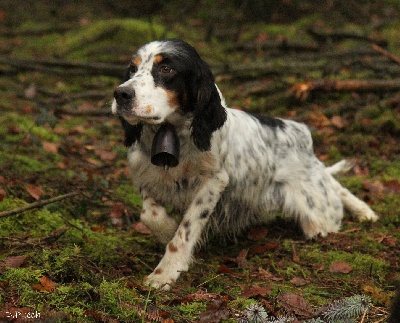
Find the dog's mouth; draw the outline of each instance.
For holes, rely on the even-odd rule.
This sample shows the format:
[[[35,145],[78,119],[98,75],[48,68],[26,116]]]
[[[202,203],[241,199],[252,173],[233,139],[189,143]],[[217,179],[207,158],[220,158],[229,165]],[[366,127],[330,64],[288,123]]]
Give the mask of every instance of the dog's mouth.
[[[154,124],[161,123],[162,119],[161,117],[157,116],[145,115],[139,114],[135,111],[130,108],[120,107],[118,105],[117,109],[116,114],[123,117],[124,118],[129,121],[130,120],[138,120],[149,123]]]

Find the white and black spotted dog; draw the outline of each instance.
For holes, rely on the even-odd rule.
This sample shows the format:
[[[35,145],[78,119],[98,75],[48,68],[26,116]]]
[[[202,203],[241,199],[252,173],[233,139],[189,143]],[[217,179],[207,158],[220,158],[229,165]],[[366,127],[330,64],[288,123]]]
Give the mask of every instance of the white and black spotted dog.
[[[183,271],[187,271],[192,260],[194,249],[202,240],[203,233],[210,228],[228,236],[234,236],[247,227],[272,220],[280,209],[288,217],[298,222],[307,239],[340,230],[344,207],[350,210],[358,219],[375,221],[378,217],[366,204],[340,185],[332,175],[348,169],[348,163],[343,161],[327,168],[315,157],[310,132],[306,126],[297,122],[248,113],[228,108],[223,97],[214,82],[214,78],[208,66],[199,56],[195,49],[184,41],[173,39],[152,42],[140,48],[133,57],[123,83],[115,90],[112,111],[120,117],[125,133],[125,142],[129,149],[128,157],[134,183],[140,190],[143,200],[141,220],[161,243],[166,244],[165,254],[157,267],[146,279],[146,283],[157,288],[169,289]],[[154,135],[163,123],[170,123],[175,127],[180,143],[179,165],[167,169],[151,164],[151,148]],[[179,224],[167,214],[164,205],[172,206],[184,216]]]

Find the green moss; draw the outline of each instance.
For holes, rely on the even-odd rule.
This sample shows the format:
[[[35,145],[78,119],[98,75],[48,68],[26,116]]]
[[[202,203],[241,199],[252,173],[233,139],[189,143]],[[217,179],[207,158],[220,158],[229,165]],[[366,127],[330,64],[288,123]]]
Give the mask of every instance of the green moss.
[[[204,302],[194,301],[196,302],[187,303],[183,303],[177,306],[176,308],[184,318],[185,319],[191,321],[192,321],[199,316],[198,315],[205,311],[207,306]]]
[[[131,184],[122,184],[117,187],[116,192],[119,198],[123,200],[125,202],[130,204],[134,206],[141,207],[142,205],[142,199],[136,188]]]
[[[89,57],[91,54],[96,53],[99,60],[107,59],[113,53],[101,52],[101,49],[109,48],[113,44],[123,42],[129,44],[127,51],[132,51],[140,45],[160,37],[164,34],[165,30],[162,26],[156,23],[151,23],[134,19],[111,19],[96,22],[84,28],[77,32],[71,32],[66,34],[58,40],[59,49],[58,54],[63,55],[68,53],[68,57],[72,59],[80,59]]]
[[[19,235],[26,235],[27,233],[32,237],[42,237],[48,235],[53,230],[65,226],[65,224],[60,213],[53,213],[44,208],[36,210],[29,211],[13,216],[0,219],[0,236]],[[0,211],[7,210],[26,205],[26,203],[19,199],[11,197],[5,197],[0,205]]]
[[[99,292],[100,296],[99,307],[103,312],[110,314],[121,319],[132,321],[140,319],[136,308],[129,304],[134,304],[139,302],[143,304],[146,302],[136,293],[135,289],[127,288],[125,283],[120,281],[108,282],[110,281],[103,280],[99,287]]]
[[[16,139],[20,139],[26,134],[30,134],[35,135],[41,138],[46,141],[55,142],[59,142],[60,138],[52,129],[48,127],[40,126],[36,125],[32,117],[28,116],[23,116],[16,113],[8,113],[0,116],[0,124],[5,125],[13,126],[17,127],[21,132],[16,135],[10,135],[7,127],[0,127],[0,137],[7,141],[10,137],[12,142]]]

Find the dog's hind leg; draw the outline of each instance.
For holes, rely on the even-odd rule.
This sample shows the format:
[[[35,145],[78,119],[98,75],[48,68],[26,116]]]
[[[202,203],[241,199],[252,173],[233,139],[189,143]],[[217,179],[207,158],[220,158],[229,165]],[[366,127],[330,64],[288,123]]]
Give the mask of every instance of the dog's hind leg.
[[[346,209],[347,209],[360,221],[370,221],[375,222],[378,218],[374,211],[364,202],[355,196],[347,189],[342,186],[332,175],[343,173],[349,171],[353,166],[353,162],[348,160],[343,160],[331,166],[326,168],[327,173],[329,174],[334,187],[339,194]]]

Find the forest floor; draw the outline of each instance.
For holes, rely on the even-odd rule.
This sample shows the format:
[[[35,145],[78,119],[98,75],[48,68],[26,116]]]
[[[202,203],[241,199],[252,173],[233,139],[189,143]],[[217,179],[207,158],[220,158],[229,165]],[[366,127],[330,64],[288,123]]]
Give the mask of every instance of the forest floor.
[[[400,275],[400,21],[394,19],[374,28],[344,22],[339,28],[314,15],[286,25],[254,23],[245,25],[234,37],[216,32],[205,42],[206,24],[198,19],[166,25],[162,19],[142,20],[109,18],[99,20],[85,17],[83,13],[78,20],[25,20],[15,28],[3,27],[0,35],[0,321],[25,322],[59,322],[256,322],[259,315],[264,322],[300,322],[385,322]],[[355,158],[355,166],[349,173],[339,178],[340,182],[372,207],[381,218],[375,223],[357,223],[347,214],[341,232],[310,241],[305,240],[297,226],[281,219],[261,227],[251,228],[240,237],[236,245],[222,244],[215,238],[199,249],[194,263],[169,292],[153,290],[143,284],[143,278],[155,268],[164,250],[139,221],[141,198],[131,184],[119,121],[110,112],[113,91],[118,86],[123,69],[138,46],[160,37],[178,37],[190,42],[210,65],[216,76],[216,80],[230,107],[292,119],[306,123],[312,131],[317,156],[329,166],[343,158]],[[17,208],[60,196],[60,200],[44,205],[32,205],[32,209],[23,212]],[[17,209],[13,215],[4,212]]]

